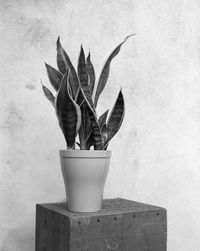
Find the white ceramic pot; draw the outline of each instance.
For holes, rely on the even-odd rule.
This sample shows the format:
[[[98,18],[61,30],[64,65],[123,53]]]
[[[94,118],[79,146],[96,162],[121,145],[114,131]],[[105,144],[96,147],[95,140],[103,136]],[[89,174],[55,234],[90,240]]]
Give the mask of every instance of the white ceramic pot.
[[[101,210],[102,206],[102,202],[105,183],[109,167],[110,159],[111,155],[111,151],[84,150],[59,150],[62,172],[66,189],[67,205],[68,210],[75,212],[95,212]]]

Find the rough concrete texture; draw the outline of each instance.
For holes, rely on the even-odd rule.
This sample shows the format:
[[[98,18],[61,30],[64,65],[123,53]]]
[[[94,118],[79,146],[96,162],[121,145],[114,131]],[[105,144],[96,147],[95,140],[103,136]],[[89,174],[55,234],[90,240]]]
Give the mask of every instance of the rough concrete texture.
[[[58,35],[73,61],[76,65],[81,42],[86,50],[90,50],[96,70],[100,68],[102,60],[109,49],[128,34],[137,33],[136,37],[129,40],[123,47],[118,57],[113,60],[108,84],[99,101],[99,113],[112,106],[117,95],[119,88],[123,87],[126,103],[126,114],[124,123],[120,131],[110,145],[112,151],[112,160],[105,190],[105,197],[122,197],[166,207],[168,211],[168,251],[198,251],[200,244],[200,217],[199,213],[200,203],[200,62],[200,2],[196,0],[97,0],[93,1],[51,0],[1,0],[0,72],[1,87],[0,98],[0,140],[1,144],[0,165],[0,251],[34,251],[35,203],[62,201],[65,195],[57,150],[65,147],[64,138],[58,126],[52,106],[44,98],[41,90],[40,79],[49,86],[43,62],[44,60],[55,67],[55,42]]]

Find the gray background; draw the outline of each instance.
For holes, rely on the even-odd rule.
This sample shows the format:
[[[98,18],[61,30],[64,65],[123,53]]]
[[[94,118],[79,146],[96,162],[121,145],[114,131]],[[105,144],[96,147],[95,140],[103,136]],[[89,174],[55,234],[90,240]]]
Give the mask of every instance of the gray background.
[[[103,58],[109,50],[128,34],[133,33],[138,34],[124,45],[118,57],[113,60],[108,84],[99,101],[98,114],[112,107],[120,87],[122,86],[126,102],[126,114],[123,126],[110,145],[112,152],[112,160],[105,190],[105,197],[122,197],[166,207],[168,211],[168,251],[198,251],[200,244],[200,167],[200,42],[200,2],[196,0],[94,0],[73,1],[63,0],[21,0],[1,0],[0,5],[1,10],[0,61],[0,81],[1,85],[0,98],[0,146],[0,251],[34,251],[35,203],[62,201],[65,196],[63,183],[59,163],[58,150],[65,147],[64,138],[58,126],[53,108],[44,98],[41,90],[40,79],[50,88],[44,67],[43,60],[56,67],[56,50],[55,43],[58,35],[62,36],[61,41],[76,66],[81,42],[86,51],[90,50],[96,71],[101,67]]]

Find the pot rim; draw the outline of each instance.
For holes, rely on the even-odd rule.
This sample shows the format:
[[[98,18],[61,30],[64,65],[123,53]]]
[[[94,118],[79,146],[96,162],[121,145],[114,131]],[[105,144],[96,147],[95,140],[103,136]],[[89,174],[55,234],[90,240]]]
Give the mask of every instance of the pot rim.
[[[67,150],[59,150],[59,153],[60,157],[65,158],[110,158],[111,156],[111,150],[69,150],[65,149]]]

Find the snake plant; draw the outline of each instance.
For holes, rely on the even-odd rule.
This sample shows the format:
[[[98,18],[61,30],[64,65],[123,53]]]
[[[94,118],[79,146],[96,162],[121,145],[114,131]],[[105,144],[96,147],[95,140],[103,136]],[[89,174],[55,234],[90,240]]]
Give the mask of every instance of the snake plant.
[[[131,35],[125,38],[122,42],[112,49],[105,61],[98,77],[96,79],[94,68],[89,53],[86,59],[82,45],[81,47],[78,62],[77,71],[74,67],[68,55],[60,43],[60,39],[58,36],[57,45],[57,64],[58,70],[47,64],[45,64],[49,80],[56,92],[55,96],[47,87],[42,84],[42,88],[45,95],[54,107],[58,119],[59,125],[64,135],[68,149],[74,150],[77,143],[81,150],[88,150],[93,146],[94,150],[106,150],[110,141],[120,128],[124,117],[125,108],[122,90],[120,90],[118,96],[110,114],[108,109],[98,117],[96,110],[98,100],[107,82],[109,74],[111,61],[119,52],[121,47]],[[79,142],[76,141],[77,136],[79,136]]]

